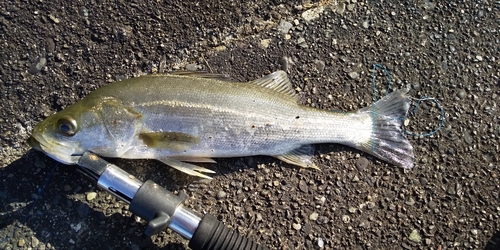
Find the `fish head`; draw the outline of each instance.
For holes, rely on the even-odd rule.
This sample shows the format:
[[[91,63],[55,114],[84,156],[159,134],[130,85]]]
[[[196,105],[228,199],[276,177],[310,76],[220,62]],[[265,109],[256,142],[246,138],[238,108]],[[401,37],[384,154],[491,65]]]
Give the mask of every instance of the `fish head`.
[[[77,163],[83,153],[89,151],[101,156],[118,157],[126,148],[138,128],[136,122],[139,116],[135,115],[130,116],[128,111],[115,101],[109,99],[93,100],[89,101],[84,99],[53,115],[47,118],[35,126],[28,141],[31,147],[45,153],[52,158],[64,164],[72,165]]]

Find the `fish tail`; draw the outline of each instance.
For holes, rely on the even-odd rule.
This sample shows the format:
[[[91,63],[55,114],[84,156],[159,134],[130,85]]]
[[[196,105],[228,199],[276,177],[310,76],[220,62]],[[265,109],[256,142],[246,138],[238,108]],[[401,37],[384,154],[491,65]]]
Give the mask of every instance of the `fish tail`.
[[[409,89],[400,89],[389,94],[373,104],[358,111],[358,114],[364,113],[372,116],[372,127],[371,140],[357,145],[357,148],[394,165],[409,169],[413,167],[414,158],[413,147],[404,135],[401,127],[410,106],[411,101],[406,94]]]

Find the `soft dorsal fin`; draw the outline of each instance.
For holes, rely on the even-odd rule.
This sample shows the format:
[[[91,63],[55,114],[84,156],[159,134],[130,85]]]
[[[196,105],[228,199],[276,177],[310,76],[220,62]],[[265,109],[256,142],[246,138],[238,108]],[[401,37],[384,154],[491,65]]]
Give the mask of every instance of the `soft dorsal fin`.
[[[274,90],[278,92],[288,94],[289,96],[296,97],[296,95],[295,91],[292,86],[292,85],[287,76],[286,72],[282,71],[277,71],[258,79],[254,80],[248,83],[254,84],[270,89]]]
[[[225,81],[231,81],[231,79],[227,76],[222,74],[208,73],[210,72],[200,71],[175,71],[167,73],[170,75],[174,75],[191,77],[204,78],[220,80]]]

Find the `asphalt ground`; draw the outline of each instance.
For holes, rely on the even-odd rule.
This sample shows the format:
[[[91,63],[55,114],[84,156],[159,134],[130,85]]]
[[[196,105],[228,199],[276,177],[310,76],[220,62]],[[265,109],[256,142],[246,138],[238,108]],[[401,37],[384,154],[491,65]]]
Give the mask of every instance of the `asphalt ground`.
[[[187,241],[169,230],[152,237],[143,236],[145,224],[127,211],[127,205],[103,191],[76,171],[76,167],[59,164],[42,153],[30,149],[26,141],[36,123],[82,98],[93,90],[115,81],[135,76],[179,70],[200,70],[225,74],[238,81],[249,81],[280,68],[287,71],[302,104],[329,110],[355,111],[373,102],[372,71],[374,64],[384,65],[392,76],[391,89],[409,88],[412,98],[432,97],[439,102],[445,113],[445,125],[435,134],[423,136],[408,136],[415,150],[415,167],[410,170],[399,169],[352,148],[335,144],[317,145],[314,160],[321,170],[299,169],[272,158],[260,156],[217,160],[217,164],[203,165],[218,172],[210,183],[191,178],[156,161],[109,159],[143,180],[151,179],[173,192],[185,191],[189,195],[185,205],[202,213],[210,213],[241,233],[273,249],[500,249],[499,148],[500,45],[499,41],[500,3],[496,1],[320,1],[248,1],[110,1],[0,1],[0,181],[0,249],[187,249]],[[415,134],[428,134],[440,125],[442,117],[438,105],[430,99],[421,103],[404,129]],[[388,83],[384,71],[376,70],[377,95],[383,95]]]

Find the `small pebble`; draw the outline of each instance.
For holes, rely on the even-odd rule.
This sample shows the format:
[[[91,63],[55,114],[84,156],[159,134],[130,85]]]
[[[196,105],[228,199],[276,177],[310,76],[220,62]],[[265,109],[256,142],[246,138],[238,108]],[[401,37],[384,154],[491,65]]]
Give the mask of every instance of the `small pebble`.
[[[343,14],[344,13],[346,8],[346,4],[344,2],[340,2],[340,3],[336,5],[335,11],[339,14]]]
[[[421,185],[425,186],[428,182],[426,178],[422,177],[420,177],[419,180],[421,184]]]
[[[317,224],[325,224],[329,222],[330,220],[329,221],[328,217],[324,216],[320,216],[319,218],[318,216]]]
[[[436,208],[437,204],[433,201],[429,201],[428,204],[427,204],[430,209],[432,209]]]
[[[366,20],[362,23],[362,27],[366,29],[370,28],[369,27],[369,22],[370,21]]]
[[[471,135],[470,134],[466,132],[467,133],[464,133],[463,137],[466,143],[470,145],[471,144],[473,143],[473,139]]]
[[[321,248],[325,247],[324,246],[324,242],[322,238],[318,238],[318,246]]]
[[[61,21],[59,19],[51,14],[50,13],[49,18],[55,23],[57,24]]]
[[[261,48],[266,49],[268,48],[271,41],[271,39],[263,39],[262,41],[261,39],[260,46]]]
[[[218,53],[219,52],[226,50],[226,46],[222,45],[215,47],[215,49]]]
[[[196,192],[194,191],[198,190],[199,185],[195,184],[189,184],[187,188],[187,190],[191,192]]]
[[[87,201],[90,201],[96,198],[97,194],[96,192],[89,192],[86,197]]]
[[[31,74],[34,75],[38,74],[41,70],[46,64],[46,62],[47,62],[45,57],[39,57],[31,66],[29,70],[27,71]]]
[[[33,247],[37,247],[39,245],[39,241],[36,237],[32,236],[31,240],[32,238],[32,245]]]
[[[452,184],[448,185],[446,190],[447,192],[447,194],[451,195],[455,195],[456,193],[455,185],[450,185]]]
[[[18,242],[18,246],[20,247],[24,247],[25,243],[25,240],[24,239],[20,239]]]
[[[280,33],[283,34],[287,34],[289,31],[293,26],[293,24],[289,22],[285,21],[281,21],[278,26],[277,28]]]
[[[349,72],[348,74],[351,79],[356,79],[360,76],[359,75],[357,72],[351,71],[353,72]]]
[[[46,49],[47,53],[53,53],[55,49],[55,44],[53,39],[51,38],[47,38],[46,41]]]
[[[409,236],[409,240],[414,242],[419,243],[421,241],[421,237],[417,230],[416,229],[412,231]]]
[[[68,185],[64,185],[63,190],[66,192],[68,192],[72,190],[71,186]]]
[[[457,95],[460,99],[464,99],[466,97],[466,93],[465,90],[462,89],[458,91]]]
[[[416,82],[412,84],[412,88],[417,91],[419,91],[421,88],[420,83]]]
[[[192,71],[197,71],[198,69],[198,65],[195,63],[191,63],[193,64],[187,64],[185,68],[187,69],[185,70]]]
[[[325,62],[321,60],[316,59],[314,62],[315,65],[317,70],[321,72],[322,71],[325,69]]]
[[[369,162],[368,161],[365,157],[360,157],[360,159],[359,157],[355,163],[355,166],[360,172],[365,170]]]
[[[297,231],[301,229],[303,227],[298,223],[293,223],[292,226],[296,231],[297,229]]]
[[[84,8],[82,8],[79,10],[79,14],[83,16],[83,17],[87,17],[89,16],[89,12],[88,9]]]
[[[345,223],[349,223],[350,221],[350,217],[347,215],[343,215],[342,217],[342,221]]]
[[[324,7],[322,6],[318,6],[320,7],[310,9],[303,12],[301,16],[307,22],[309,22],[315,19],[319,18],[320,14],[324,11]]]
[[[308,48],[308,46],[303,37],[299,37],[301,38],[298,38],[296,43],[299,47],[304,48]]]
[[[352,182],[357,182],[361,180],[359,178],[358,175],[355,175],[352,180]]]
[[[82,224],[80,223],[76,223],[78,224],[70,224],[70,227],[76,232],[80,231],[82,227]]]
[[[256,216],[256,221],[262,221],[263,218],[261,214],[259,213],[257,213]]]
[[[307,193],[308,191],[308,187],[305,181],[304,180],[300,180],[299,183],[299,188],[302,192]]]
[[[408,126],[410,122],[410,119],[406,118],[408,119],[405,119],[403,124],[405,125],[403,126]]]
[[[318,213],[314,212],[310,214],[309,219],[309,220],[314,221],[318,219]]]
[[[280,20],[281,18],[281,14],[280,14],[276,11],[272,10],[270,13],[271,17],[276,20]]]
[[[410,206],[414,205],[415,203],[414,199],[410,197],[405,203]]]
[[[221,190],[221,192],[220,190],[217,194],[217,198],[222,199],[227,197],[227,193],[226,192]]]
[[[352,214],[356,212],[356,208],[354,207],[349,207],[348,211]]]

